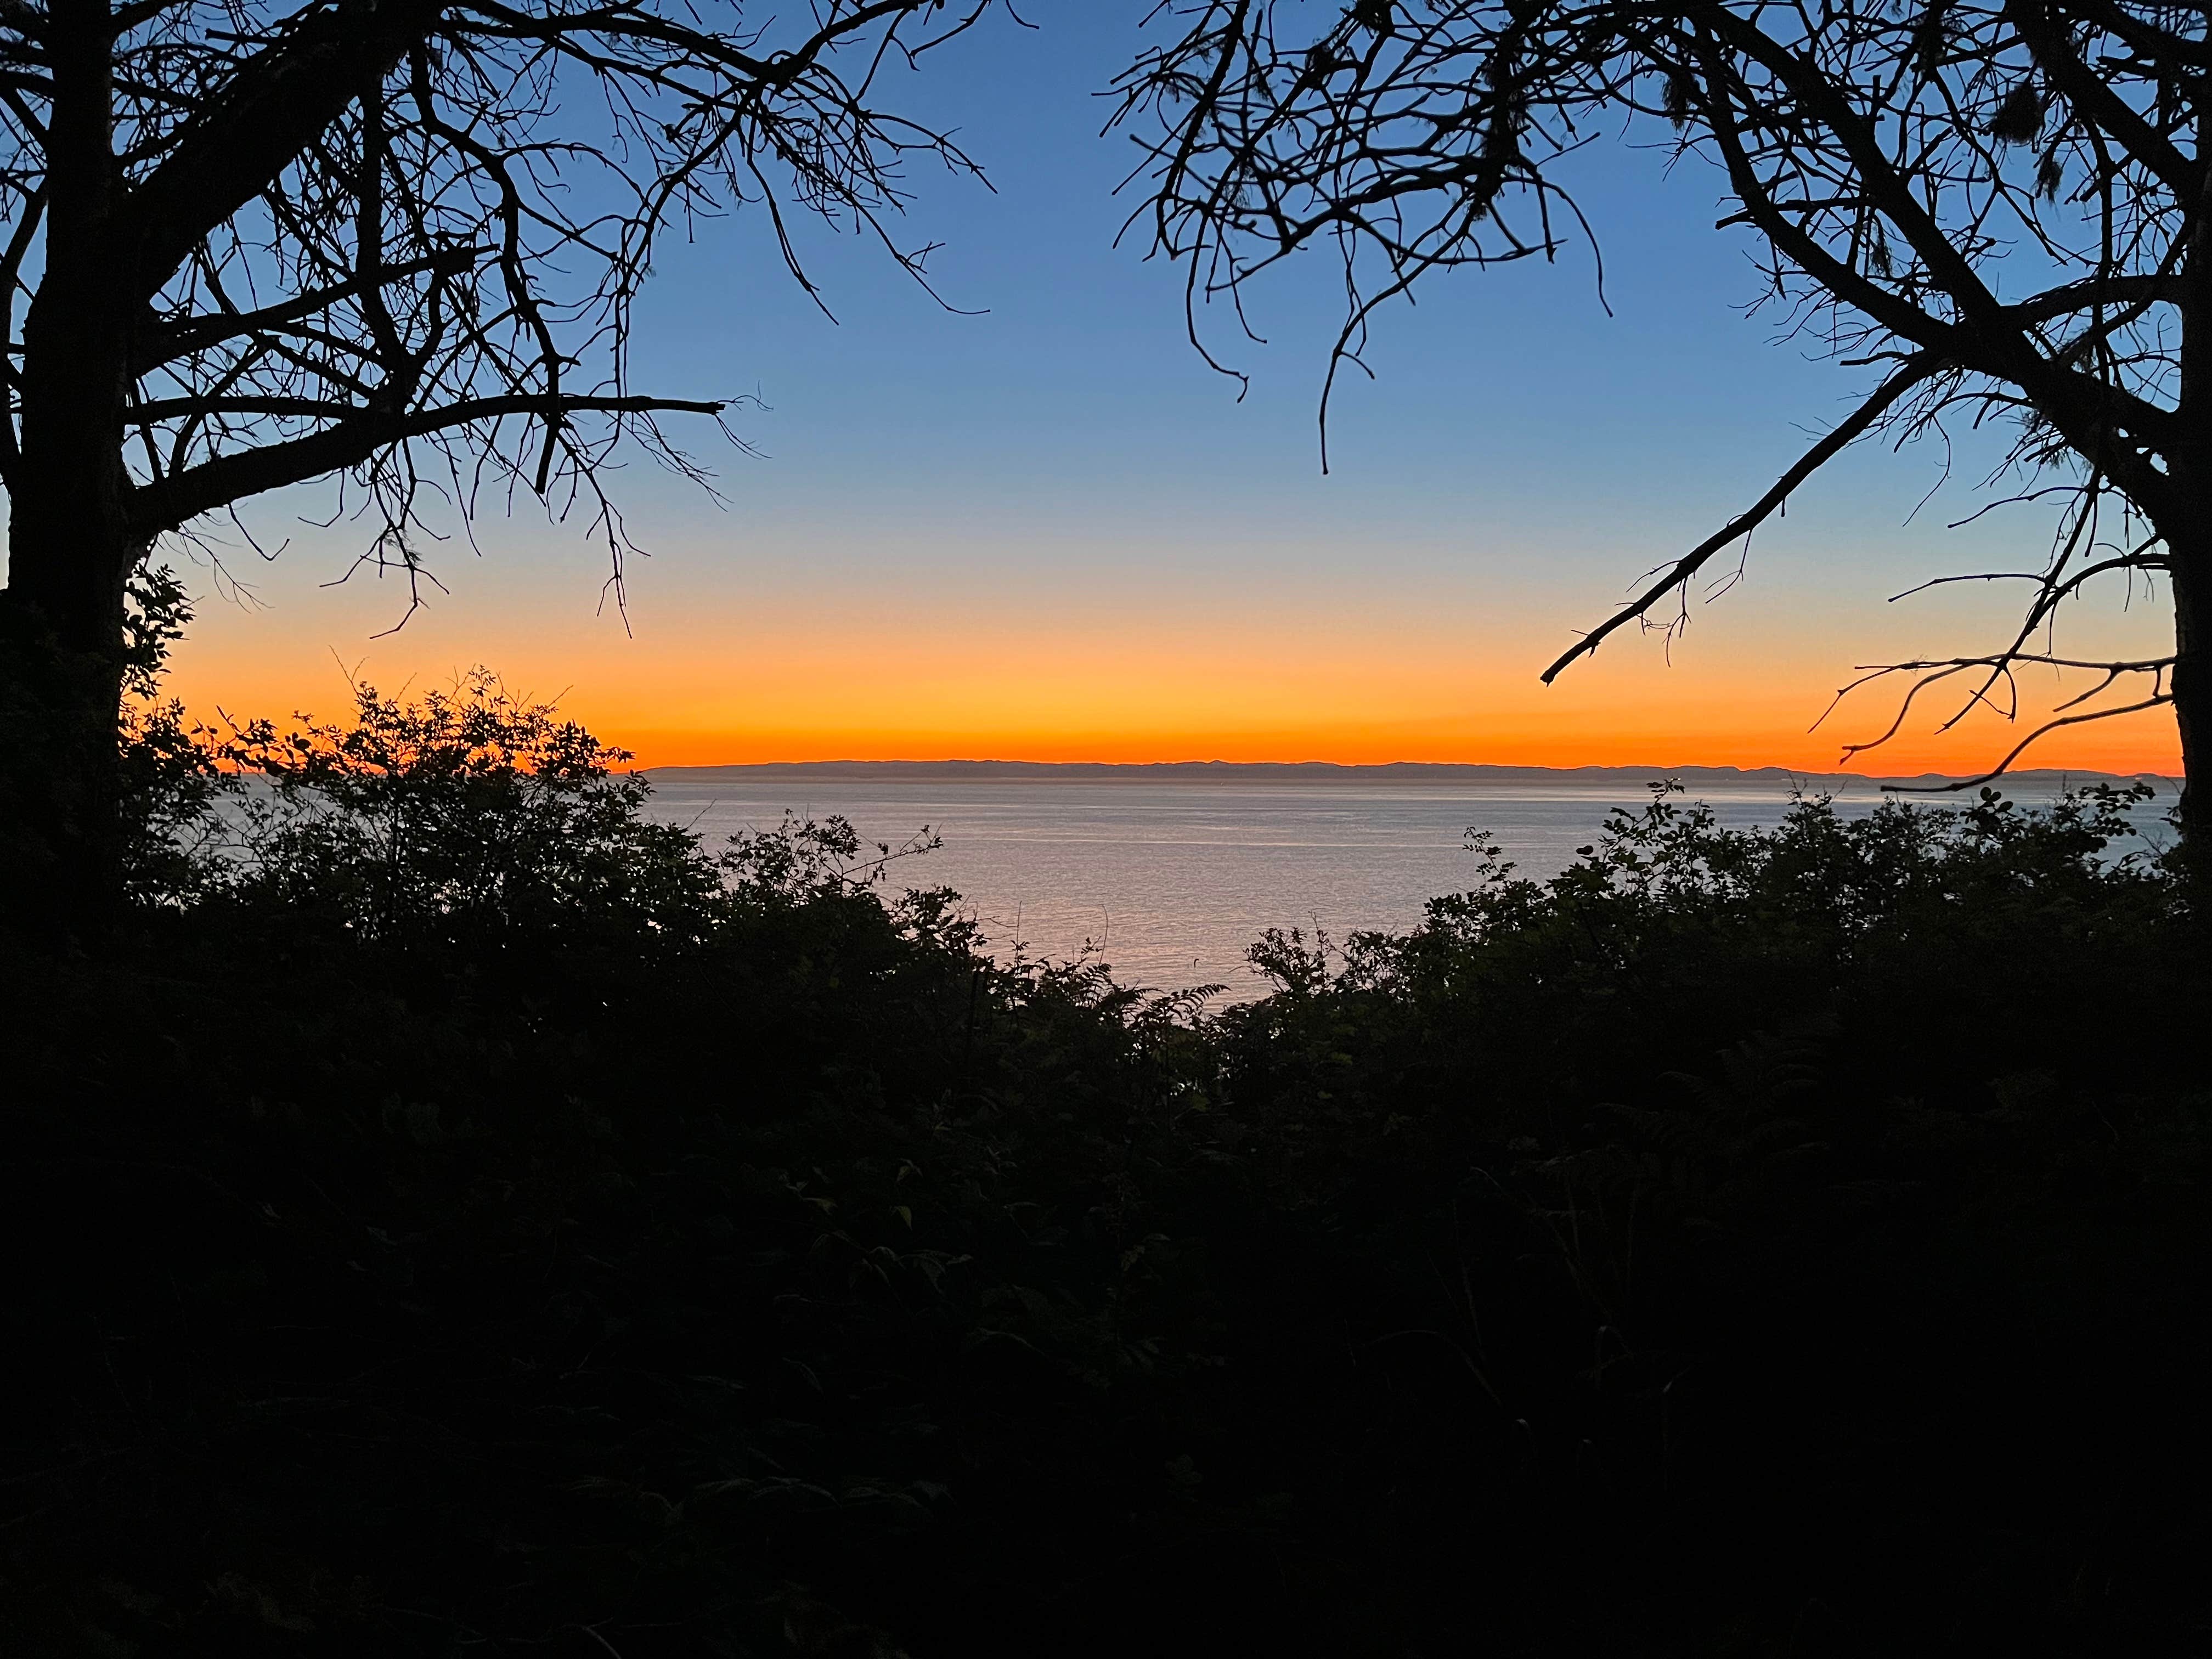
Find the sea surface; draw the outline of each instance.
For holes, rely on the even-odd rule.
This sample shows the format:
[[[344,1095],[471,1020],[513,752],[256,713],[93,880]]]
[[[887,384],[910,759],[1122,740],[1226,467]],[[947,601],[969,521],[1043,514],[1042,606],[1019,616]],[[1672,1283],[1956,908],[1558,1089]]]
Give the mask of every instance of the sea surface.
[[[1624,781],[1425,785],[1172,782],[776,776],[718,767],[653,773],[653,816],[690,827],[714,843],[740,830],[773,828],[786,812],[847,817],[866,840],[899,844],[926,829],[942,838],[940,848],[889,866],[890,887],[953,887],[984,923],[999,952],[1060,960],[1094,952],[1125,982],[1164,990],[1215,983],[1228,999],[1259,995],[1267,988],[1244,959],[1248,948],[1268,927],[1323,928],[1333,939],[1358,929],[1403,929],[1417,922],[1429,897],[1474,885],[1480,860],[1466,846],[1469,830],[1487,830],[1522,876],[1556,875],[1595,836],[1612,807],[1641,805],[1648,795]],[[1771,825],[1790,804],[1787,783],[1696,787],[1726,826]],[[1838,811],[1863,816],[1881,798],[1870,784],[1836,794]],[[2149,830],[2170,800],[2160,799],[2142,816]],[[2051,793],[2031,787],[2011,792],[2025,801]]]

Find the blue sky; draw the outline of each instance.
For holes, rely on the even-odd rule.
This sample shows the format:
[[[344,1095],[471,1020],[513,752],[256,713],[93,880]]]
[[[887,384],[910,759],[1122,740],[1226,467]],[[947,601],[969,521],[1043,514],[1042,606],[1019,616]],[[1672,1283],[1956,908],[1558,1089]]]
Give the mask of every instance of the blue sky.
[[[697,445],[719,473],[726,508],[638,461],[618,491],[653,559],[633,573],[629,633],[597,604],[604,565],[577,533],[528,514],[484,526],[483,558],[452,550],[436,566],[453,591],[394,639],[372,637],[397,614],[390,590],[319,587],[344,562],[340,543],[292,524],[293,550],[253,576],[264,609],[210,603],[182,666],[195,694],[253,703],[328,697],[333,654],[389,683],[487,659],[555,690],[649,752],[736,759],[852,751],[998,753],[1059,732],[1064,752],[1377,757],[1394,744],[1422,757],[1669,760],[1833,757],[1802,732],[1852,662],[1986,643],[2002,615],[1986,588],[1887,606],[1889,593],[1941,571],[2039,559],[2048,524],[2020,512],[1947,533],[1974,500],[1956,488],[1905,523],[1938,474],[1933,447],[1848,453],[1759,537],[1745,585],[1706,610],[1668,662],[1655,642],[1626,638],[1566,687],[1535,688],[1536,672],[1648,568],[1695,542],[1756,496],[1865,382],[1741,314],[1758,286],[1741,233],[1716,233],[1717,174],[1614,143],[1577,158],[1577,186],[1606,257],[1607,314],[1589,254],[1450,277],[1380,318],[1368,358],[1376,379],[1342,382],[1331,422],[1332,473],[1319,471],[1316,403],[1340,304],[1325,257],[1279,271],[1252,295],[1263,347],[1218,320],[1212,337],[1252,381],[1243,401],[1183,340],[1179,273],[1114,237],[1133,202],[1112,194],[1133,161],[1097,95],[1138,46],[1140,5],[1036,5],[1034,31],[997,20],[886,96],[957,129],[994,188],[918,167],[904,239],[943,243],[930,267],[949,314],[863,240],[808,228],[800,246],[835,324],[783,272],[760,212],[744,210],[666,247],[640,311],[635,382],[673,395],[757,394],[736,422],[760,459]],[[2082,641],[2157,636],[2157,611],[2084,613]],[[1997,739],[1984,732],[1956,752],[1971,767]]]

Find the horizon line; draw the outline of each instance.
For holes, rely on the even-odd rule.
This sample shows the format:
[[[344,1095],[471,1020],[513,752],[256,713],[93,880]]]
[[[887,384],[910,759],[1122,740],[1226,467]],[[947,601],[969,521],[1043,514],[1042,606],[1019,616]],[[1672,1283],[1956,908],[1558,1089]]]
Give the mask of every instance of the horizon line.
[[[2047,780],[2070,777],[2182,783],[2180,774],[2072,767],[2015,768],[1998,775],[1826,770],[1771,763],[1756,766],[1692,762],[1613,763],[1593,763],[1568,766],[1510,763],[1401,760],[1374,763],[1350,763],[1316,759],[1289,761],[1235,761],[1197,758],[1155,761],[1049,761],[1018,758],[941,757],[866,759],[842,757],[799,761],[710,762],[646,766],[636,769],[655,773],[733,770],[783,772],[836,769],[878,771],[888,769],[1022,769],[1054,772],[1084,771],[1121,772],[1204,769],[1228,771],[1295,770],[1358,773],[1385,771],[1654,774],[1720,773],[1747,776],[1766,775],[1880,783],[1894,781],[1937,779],[1954,783],[2001,783],[2005,778]]]

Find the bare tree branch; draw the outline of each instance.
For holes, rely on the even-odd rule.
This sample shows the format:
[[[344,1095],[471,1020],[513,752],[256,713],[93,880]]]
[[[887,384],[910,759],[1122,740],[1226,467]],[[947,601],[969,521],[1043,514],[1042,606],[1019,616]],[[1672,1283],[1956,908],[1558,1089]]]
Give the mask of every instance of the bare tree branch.
[[[1680,166],[1711,165],[1728,195],[1716,222],[1755,232],[1756,305],[1782,318],[1782,331],[1844,363],[1896,365],[1871,400],[1809,451],[1747,512],[1674,561],[1543,672],[1546,682],[1686,586],[1855,437],[1876,429],[1948,441],[1948,419],[2011,427],[2014,437],[1999,474],[2027,481],[2006,499],[2065,502],[2050,566],[2037,574],[2017,632],[2002,649],[1924,673],[1973,684],[1965,707],[2017,714],[2012,676],[2067,600],[2098,583],[2156,572],[2183,640],[2212,637],[2212,392],[2211,47],[2203,11],[2144,0],[1830,0],[1816,8],[1743,0],[1401,0],[1305,10],[1275,0],[1170,0],[1153,17],[1162,33],[1117,84],[1114,126],[1134,139],[1152,251],[1184,264],[1190,332],[1218,368],[1198,321],[1212,300],[1241,327],[1245,285],[1297,254],[1323,249],[1343,272],[1346,314],[1323,384],[1358,356],[1381,307],[1437,272],[1556,255],[1589,236],[1564,189],[1569,160],[1608,131],[1653,144]],[[2186,647],[2160,690],[2180,711],[2186,765],[2212,776],[2212,678],[2200,692]],[[2212,847],[2212,795],[2196,792],[2202,839]],[[2025,269],[2040,290],[2010,299],[2005,279]]]
[[[217,458],[141,487],[138,526],[148,537],[177,527],[228,502],[338,471],[411,438],[519,416],[554,422],[580,412],[643,415],[659,412],[716,414],[727,406],[724,402],[629,398],[513,396],[467,400],[409,414],[348,414],[335,426],[308,436],[271,443]],[[343,405],[321,405],[307,410],[247,409],[248,413],[309,413],[335,419]],[[242,404],[272,401],[238,399]]]
[[[949,137],[880,105],[875,88],[883,64],[914,64],[985,16],[997,0],[823,0],[789,21],[753,15],[734,0],[133,0],[118,9],[75,0],[64,30],[25,0],[0,0],[0,325],[27,300],[20,362],[0,352],[0,482],[11,494],[11,590],[43,606],[113,591],[148,541],[265,490],[322,477],[337,485],[337,519],[364,517],[370,557],[416,568],[435,516],[537,495],[556,517],[577,510],[607,550],[617,596],[630,543],[603,480],[626,445],[702,484],[708,475],[659,423],[671,413],[722,418],[728,398],[646,394],[629,382],[633,311],[664,234],[729,212],[763,209],[785,240],[794,213],[869,232],[919,279],[924,254],[893,235],[918,163],[980,176]],[[67,467],[21,462],[32,448],[70,458]]]
[[[1748,535],[1785,503],[1790,495],[1837,453],[1875,427],[1897,402],[1940,370],[1940,360],[1929,355],[1914,358],[1878,387],[1874,394],[1802,455],[1756,503],[1670,565],[1660,577],[1551,664],[1540,677],[1547,684],[1579,658],[1594,653],[1606,638],[1626,624],[1642,618],[1670,592],[1681,589],[1719,550]]]

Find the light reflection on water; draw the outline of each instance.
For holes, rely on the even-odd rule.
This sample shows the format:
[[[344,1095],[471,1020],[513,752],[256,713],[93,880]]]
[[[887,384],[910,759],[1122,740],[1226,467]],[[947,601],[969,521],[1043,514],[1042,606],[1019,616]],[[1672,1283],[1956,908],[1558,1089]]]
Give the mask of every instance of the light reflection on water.
[[[1401,929],[1418,921],[1428,897],[1472,885],[1478,861],[1463,846],[1468,828],[1487,829],[1521,875],[1547,878],[1568,866],[1613,806],[1642,805],[1642,794],[1613,783],[1417,785],[1152,783],[1130,781],[988,781],[768,776],[738,769],[695,769],[656,774],[651,814],[691,827],[714,844],[744,827],[771,828],[786,811],[847,817],[866,839],[898,843],[927,825],[944,837],[941,849],[890,866],[893,886],[951,886],[965,896],[1004,954],[1018,941],[1030,955],[1060,960],[1094,945],[1121,981],[1163,989],[1217,981],[1241,997],[1264,988],[1244,961],[1245,950],[1268,927],[1323,927],[1334,938],[1360,928]],[[1785,788],[1735,785],[1694,790],[1729,828],[1773,824],[1789,803]],[[1881,798],[1868,786],[1836,797],[1839,812],[1861,817]],[[2142,809],[2138,822],[2154,833],[2170,798]],[[2048,798],[2051,789],[2027,785],[2012,792],[2023,802]]]

